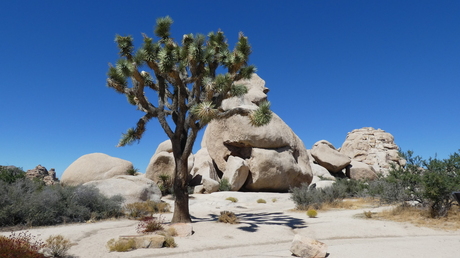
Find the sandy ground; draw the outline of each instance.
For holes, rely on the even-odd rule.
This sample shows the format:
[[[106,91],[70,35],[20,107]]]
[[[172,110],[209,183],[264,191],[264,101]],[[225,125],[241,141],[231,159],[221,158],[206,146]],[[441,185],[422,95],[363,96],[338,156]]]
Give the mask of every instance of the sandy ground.
[[[219,192],[207,195],[192,195],[190,201],[190,209],[193,220],[194,235],[187,237],[175,237],[178,248],[140,249],[124,253],[108,252],[105,245],[109,239],[124,235],[135,234],[137,221],[125,219],[92,223],[76,224],[29,229],[30,233],[45,239],[50,235],[62,234],[76,244],[70,249],[69,254],[79,258],[96,257],[119,257],[123,258],[152,257],[288,257],[293,257],[289,250],[295,234],[311,237],[327,244],[329,256],[333,258],[382,257],[415,257],[419,258],[428,257],[460,257],[460,231],[446,231],[417,227],[410,224],[360,218],[364,211],[378,211],[383,208],[369,208],[354,210],[343,210],[319,211],[317,218],[308,218],[305,213],[293,210],[295,205],[289,198],[291,194],[264,193]],[[241,220],[240,224],[225,224],[216,222],[216,217],[224,210],[234,211]],[[239,202],[233,203],[224,199],[230,196],[237,198]],[[256,202],[260,197],[268,202],[262,205]],[[173,214],[164,214],[165,221],[169,221]],[[165,201],[172,203],[171,199],[165,198]],[[3,231],[2,235],[9,235]]]

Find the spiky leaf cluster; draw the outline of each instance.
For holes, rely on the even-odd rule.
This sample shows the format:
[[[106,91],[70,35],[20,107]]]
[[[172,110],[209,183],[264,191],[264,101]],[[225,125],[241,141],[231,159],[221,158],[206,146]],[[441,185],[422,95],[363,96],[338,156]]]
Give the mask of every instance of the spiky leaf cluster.
[[[247,38],[241,32],[234,49],[230,50],[225,36],[222,31],[212,32],[206,36],[201,34],[185,34],[179,44],[171,38],[170,28],[174,21],[169,16],[158,19],[154,32],[156,39],[143,34],[143,45],[135,51],[132,36],[125,37],[117,35],[115,39],[119,49],[120,59],[115,66],[109,68],[107,85],[126,95],[129,103],[134,105],[146,115],[139,120],[137,127],[129,130],[123,136],[118,146],[123,146],[141,138],[145,128],[145,122],[153,117],[157,118],[170,139],[183,132],[190,134],[199,130],[213,119],[223,118],[234,114],[249,115],[252,124],[256,126],[264,125],[270,121],[271,115],[268,104],[261,105],[257,111],[251,112],[247,110],[237,109],[224,111],[219,109],[224,99],[236,96],[241,96],[247,93],[247,87],[234,82],[244,79],[249,79],[256,70],[255,66],[247,64],[252,50]],[[154,104],[149,101],[144,93],[146,87],[156,91],[158,103]],[[222,74],[216,73],[219,67],[226,68],[226,72]],[[145,67],[149,68],[150,72],[140,71]]]

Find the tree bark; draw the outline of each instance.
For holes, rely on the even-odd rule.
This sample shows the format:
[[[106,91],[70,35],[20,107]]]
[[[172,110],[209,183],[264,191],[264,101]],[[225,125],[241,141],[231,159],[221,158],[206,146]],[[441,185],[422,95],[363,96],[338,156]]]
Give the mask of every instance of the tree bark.
[[[175,162],[176,168],[175,167],[174,190],[175,197],[174,210],[173,217],[171,223],[190,223],[191,219],[189,211],[189,206],[188,183],[188,157],[184,157],[183,153],[180,155],[176,156],[176,153],[174,153]]]

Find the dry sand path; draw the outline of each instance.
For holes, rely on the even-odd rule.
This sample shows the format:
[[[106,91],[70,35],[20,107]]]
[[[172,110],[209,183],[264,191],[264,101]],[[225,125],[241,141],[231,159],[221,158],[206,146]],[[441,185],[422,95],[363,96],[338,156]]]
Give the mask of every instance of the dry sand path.
[[[193,195],[190,200],[190,210],[194,221],[193,225],[194,235],[187,237],[176,237],[177,248],[141,249],[124,253],[108,252],[105,246],[108,240],[120,235],[135,234],[137,221],[127,219],[85,224],[77,224],[29,229],[31,233],[45,239],[50,235],[62,234],[78,244],[70,249],[69,253],[79,258],[106,257],[134,258],[148,257],[292,257],[289,249],[294,235],[299,234],[320,240],[328,245],[328,252],[332,258],[382,257],[431,257],[460,257],[460,231],[446,231],[415,227],[411,224],[360,218],[356,216],[370,209],[320,211],[317,218],[308,218],[304,212],[293,211],[294,204],[289,198],[290,194],[264,193],[219,192],[207,195]],[[234,211],[240,219],[242,223],[233,225],[214,222],[222,210]],[[234,203],[224,200],[230,196],[238,198],[238,202]],[[268,202],[262,205],[256,202],[260,197]],[[165,220],[170,220],[172,214],[164,214]],[[374,212],[384,208],[374,208]],[[164,198],[169,203],[172,199]]]

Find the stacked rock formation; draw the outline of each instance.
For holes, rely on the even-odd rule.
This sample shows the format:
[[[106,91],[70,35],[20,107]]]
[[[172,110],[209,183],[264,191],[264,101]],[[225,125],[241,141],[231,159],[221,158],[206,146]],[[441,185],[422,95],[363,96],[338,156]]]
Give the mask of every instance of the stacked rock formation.
[[[380,129],[375,129],[371,127],[365,127],[363,128],[354,130],[348,134],[345,141],[340,149],[340,153],[344,154],[351,158],[353,161],[363,163],[372,167],[376,173],[385,176],[387,175],[392,164],[399,166],[405,166],[405,160],[399,156],[399,147],[394,143],[394,138],[391,134]]]
[[[192,170],[192,176],[208,181],[212,180],[218,181],[225,177],[229,182],[232,190],[259,191],[288,191],[290,187],[299,186],[303,183],[310,183],[312,179],[312,174],[309,161],[309,155],[302,141],[280,117],[274,114],[270,123],[261,127],[255,127],[251,125],[247,117],[236,115],[226,119],[213,121],[206,128],[201,145],[202,149],[196,154],[195,165]],[[265,81],[255,74],[252,79],[240,82],[248,87],[248,93],[242,97],[235,97],[224,101],[221,107],[225,110],[237,107],[242,107],[254,110],[261,101],[266,100],[268,90],[265,86]]]
[[[36,179],[42,181],[47,185],[51,185],[58,184],[59,180],[57,179],[55,169],[53,168],[49,171],[44,167],[40,165],[39,165],[32,169],[27,171],[26,173],[26,177],[30,179]]]

